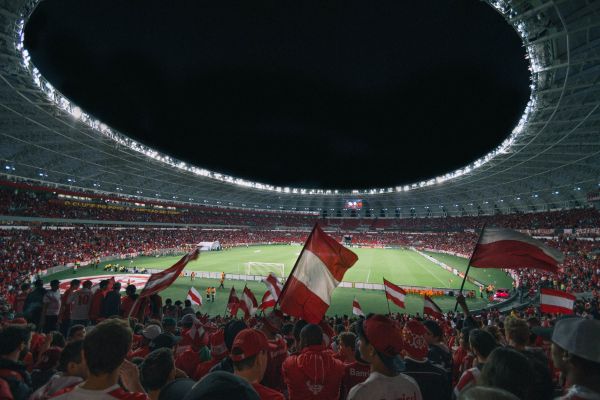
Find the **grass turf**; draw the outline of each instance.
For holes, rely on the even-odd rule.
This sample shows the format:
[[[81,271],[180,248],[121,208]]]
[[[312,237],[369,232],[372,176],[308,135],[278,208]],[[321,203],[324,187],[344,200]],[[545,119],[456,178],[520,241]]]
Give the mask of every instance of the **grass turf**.
[[[460,288],[461,279],[446,271],[413,251],[406,249],[381,249],[360,248],[352,249],[359,257],[359,261],[346,274],[343,280],[353,282],[382,283],[382,277],[400,285],[450,288]],[[234,273],[245,273],[244,262],[284,263],[286,276],[290,272],[302,246],[287,246],[255,246],[235,248],[227,251],[202,253],[199,259],[187,265],[186,271],[201,271]],[[357,297],[365,313],[374,312],[387,313],[387,303],[383,291],[348,288],[337,288],[333,294],[329,315],[351,314],[353,297]],[[189,277],[181,277],[176,280],[172,286],[162,292],[163,301],[167,298],[183,300],[192,284],[203,294],[206,287],[219,285],[218,280],[196,278],[192,283]],[[229,290],[233,284],[240,292],[246,282],[229,280],[225,282],[226,289],[218,290],[215,302],[207,303],[205,298],[201,311],[212,315],[224,313]],[[123,260],[118,263],[129,266],[145,267],[151,269],[164,269],[176,262],[181,256],[164,256],[162,257],[137,257],[131,261]],[[99,269],[80,268],[75,275],[70,271],[64,271],[44,279],[68,279],[93,275],[106,274],[101,267],[108,263],[102,263]],[[405,311],[390,304],[391,312],[422,313],[423,299],[416,295],[407,295]],[[463,271],[467,260],[456,257],[433,253],[433,257]],[[433,300],[444,310],[454,309],[454,297],[437,297]],[[259,282],[247,282],[248,288],[252,290],[259,301],[266,289],[265,285]],[[470,308],[478,308],[488,303],[483,300],[474,299],[469,301]],[[467,283],[466,289],[475,289],[474,285]],[[494,274],[493,279],[500,280],[502,276]],[[503,271],[489,270],[495,274]]]

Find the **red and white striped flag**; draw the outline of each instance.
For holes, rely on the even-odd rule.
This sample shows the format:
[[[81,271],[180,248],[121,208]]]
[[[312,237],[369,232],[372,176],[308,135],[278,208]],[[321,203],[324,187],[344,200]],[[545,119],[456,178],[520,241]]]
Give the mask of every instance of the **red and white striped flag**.
[[[388,281],[384,277],[384,287],[387,299],[391,300],[396,305],[401,308],[405,308],[404,300],[405,300],[406,293],[403,289],[396,285]]]
[[[250,316],[254,315],[258,307],[258,303],[254,295],[250,289],[246,286],[245,286],[240,299],[239,304],[239,308],[243,310],[246,318],[250,317]]]
[[[353,299],[352,314],[358,316],[362,316],[364,317],[365,315],[361,308],[361,307],[356,297]]]
[[[192,301],[190,302],[194,305],[202,306],[202,297],[200,293],[193,287],[191,287],[188,292],[187,297],[186,299]]]
[[[443,318],[443,313],[439,306],[427,295],[424,295],[424,305],[423,314],[425,315],[429,315],[437,319],[439,319]]]
[[[564,261],[564,255],[559,251],[550,247],[538,240],[534,239],[530,236],[513,230],[501,228],[491,228],[485,227],[483,231],[480,239],[476,246],[471,259],[471,266],[483,268],[504,268],[517,269],[534,268],[554,272],[558,271],[558,265]]]
[[[574,303],[577,298],[573,295],[564,291],[542,288],[540,298],[540,311],[543,313],[566,314],[573,314]]]
[[[283,288],[283,286],[279,281],[277,277],[272,273],[269,273],[269,275],[261,281],[265,284],[275,300],[276,301],[278,300]]]
[[[240,301],[235,290],[234,286],[232,286],[228,300],[227,305],[227,309],[230,313],[230,314],[234,316],[236,315],[240,305]]]
[[[152,274],[146,283],[139,296],[141,298],[146,297],[159,292],[170,286],[180,275],[187,264],[191,261],[195,260],[199,257],[200,251],[198,247],[184,256],[171,267],[161,272]]]
[[[358,258],[353,252],[347,249],[320,229],[316,224],[307,240],[292,272],[286,282],[278,301],[282,312],[305,320],[310,323],[316,324],[320,322],[330,305],[332,293],[342,280],[346,271],[355,264]]]
[[[266,291],[262,298],[261,304],[259,305],[258,310],[264,310],[271,307],[275,307],[276,301],[273,297],[272,293],[270,291]]]

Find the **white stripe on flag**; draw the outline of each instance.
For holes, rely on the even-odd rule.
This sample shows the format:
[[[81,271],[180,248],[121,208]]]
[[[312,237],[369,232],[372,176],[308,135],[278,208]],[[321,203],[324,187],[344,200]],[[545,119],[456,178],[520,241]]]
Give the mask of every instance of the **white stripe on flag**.
[[[526,243],[536,247],[543,251],[547,255],[558,261],[560,264],[564,259],[564,255],[558,250],[550,247],[526,234],[513,230],[501,228],[492,228],[486,227],[479,244],[488,244],[500,241],[517,241]]]
[[[574,301],[570,299],[564,297],[546,294],[541,294],[541,298],[540,303],[542,304],[570,309],[573,309]]]
[[[386,285],[385,287],[385,291],[390,294],[390,295],[403,302],[405,298],[405,295],[399,292],[398,292],[391,288]]]
[[[302,255],[294,272],[294,277],[305,285],[308,289],[322,300],[325,304],[330,305],[331,298],[331,294],[339,283],[333,276],[327,266],[314,254],[309,249],[304,249]]]

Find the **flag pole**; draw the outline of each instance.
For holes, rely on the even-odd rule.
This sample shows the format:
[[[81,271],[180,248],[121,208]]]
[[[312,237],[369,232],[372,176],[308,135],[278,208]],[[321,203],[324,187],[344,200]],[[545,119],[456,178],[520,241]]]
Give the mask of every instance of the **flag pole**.
[[[229,310],[229,300],[230,302],[231,296],[231,290],[235,290],[234,287],[234,285],[232,285],[232,289],[230,290],[230,294],[228,298],[228,300],[226,304],[225,315],[226,315],[228,311],[229,311],[230,315],[231,314],[231,310]]]
[[[387,296],[387,292],[385,288],[385,279],[386,278],[382,277],[384,282],[384,291],[386,300],[387,302],[388,314],[391,318],[391,313],[390,309],[389,300]]]
[[[486,223],[484,223],[480,231],[479,237],[475,247],[472,252],[467,265],[467,269],[464,275],[459,292],[459,295],[462,295],[462,293],[465,283],[468,274],[471,266],[471,261],[479,243],[481,240],[483,233],[485,229]],[[455,307],[454,312],[456,312],[458,308],[458,299],[455,304]]]
[[[305,242],[303,247],[289,275],[288,274],[288,279],[286,279],[285,283],[277,300],[273,308],[275,310],[279,304],[280,301],[283,297],[290,281],[289,277],[293,276],[294,273],[298,265],[299,260],[301,259],[306,247],[307,243],[309,243],[312,236],[314,232],[318,225],[318,220],[313,227],[310,234]]]

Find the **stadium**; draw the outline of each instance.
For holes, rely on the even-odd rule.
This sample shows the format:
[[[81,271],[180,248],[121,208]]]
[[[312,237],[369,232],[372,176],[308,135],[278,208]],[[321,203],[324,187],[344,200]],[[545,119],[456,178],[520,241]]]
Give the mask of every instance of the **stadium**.
[[[300,350],[291,335],[292,325],[302,318],[323,326],[321,333],[331,339],[340,325],[358,323],[368,314],[386,314],[406,331],[413,320],[436,320],[426,309],[428,299],[440,308],[437,323],[458,350],[461,328],[472,315],[480,326],[506,327],[505,315],[530,323],[529,328],[553,327],[560,311],[541,312],[544,293],[564,293],[571,302],[567,313],[589,320],[597,319],[600,282],[600,57],[600,6],[590,0],[484,0],[485,6],[497,13],[520,38],[528,64],[530,96],[517,123],[491,151],[461,167],[417,181],[398,181],[392,185],[351,189],[330,187],[303,187],[250,179],[252,167],[244,178],[206,168],[201,159],[194,163],[182,160],[159,147],[150,146],[88,113],[76,100],[67,98],[35,64],[26,43],[26,27],[43,0],[13,0],[0,3],[0,212],[1,298],[3,325],[24,316],[38,331],[70,333],[60,299],[55,315],[28,314],[25,305],[35,281],[43,281],[50,293],[50,281],[58,280],[63,295],[74,279],[96,285],[103,281],[121,284],[124,300],[126,287],[136,287],[135,302],[117,311],[123,318],[135,316],[140,339],[153,320],[165,317],[164,301],[194,299],[194,321],[202,324],[203,347],[237,318],[252,327],[267,323],[274,310],[257,307],[274,292],[266,279],[273,275],[288,295],[305,265],[316,229],[323,232],[345,251],[349,250],[358,257],[340,276],[323,274],[315,280],[336,282],[328,294],[322,323],[296,314],[282,315],[279,327],[289,349]],[[536,245],[565,255],[553,271],[532,264],[476,266],[470,262],[486,228],[503,228],[535,240]],[[262,384],[294,398],[302,398],[294,389],[291,372],[280,372],[281,377]],[[170,282],[147,297],[141,296],[155,277],[180,264],[180,260],[187,260]],[[599,354],[585,343],[572,354],[585,359],[593,377],[598,377]],[[197,361],[180,369],[196,381],[205,375],[195,367],[200,364],[193,338],[189,342]],[[448,371],[449,385],[457,396],[467,367]],[[241,302],[249,289],[255,298],[253,311],[232,305],[232,287]],[[529,395],[504,388],[519,398],[551,398],[538,386]],[[338,385],[334,398],[360,398],[352,388]],[[401,302],[390,297],[386,280],[403,293]],[[519,347],[502,331],[497,343]],[[113,315],[89,316],[78,320],[98,322]],[[556,394],[563,389],[556,380],[545,388]],[[180,329],[178,341],[187,339],[191,325]],[[416,378],[424,398],[451,398],[429,394]],[[127,392],[154,391],[142,382],[143,389],[122,387]],[[580,383],[598,396],[597,383]],[[200,248],[199,256],[188,262],[186,255]],[[598,321],[591,321],[590,332],[598,332]],[[366,338],[363,325],[353,334]],[[153,303],[141,307],[143,297]],[[541,347],[541,333],[534,343]]]

